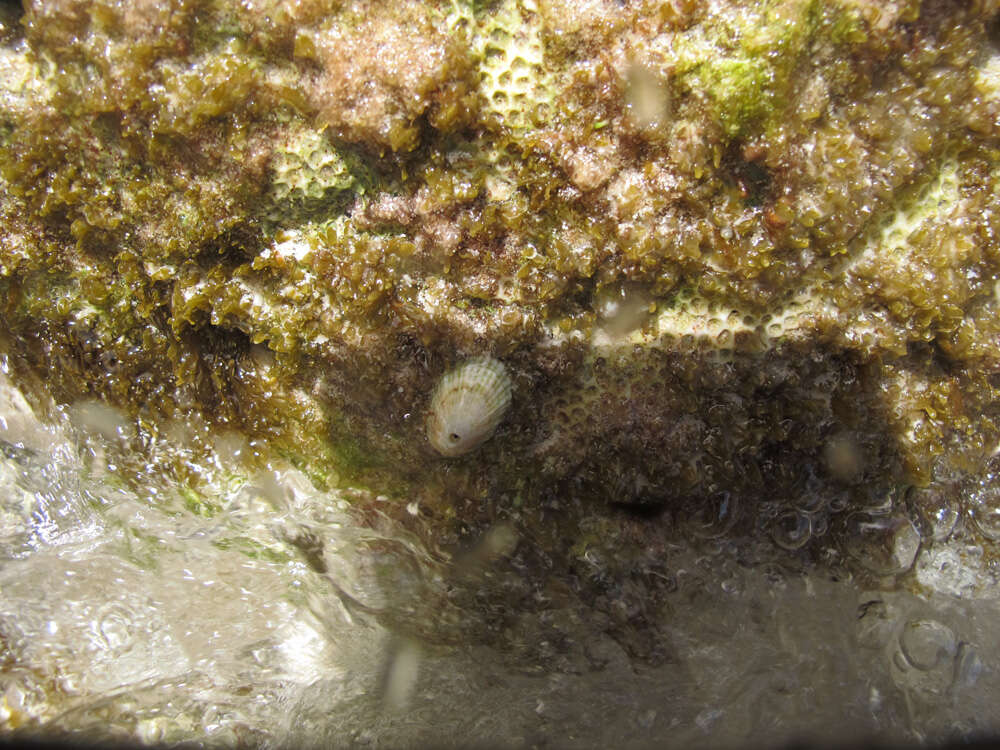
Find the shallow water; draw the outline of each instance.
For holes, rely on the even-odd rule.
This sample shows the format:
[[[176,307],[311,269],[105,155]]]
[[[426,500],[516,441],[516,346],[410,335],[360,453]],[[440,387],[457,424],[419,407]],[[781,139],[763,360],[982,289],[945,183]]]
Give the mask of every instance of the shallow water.
[[[0,650],[0,720],[5,731],[173,742],[189,740],[236,746],[297,747],[318,744],[392,746],[691,746],[755,746],[797,739],[937,740],[997,731],[1000,593],[991,567],[945,507],[923,538],[906,528],[877,564],[905,566],[904,573],[863,582],[839,569],[798,562],[786,551],[796,543],[794,523],[784,544],[723,536],[709,543],[675,534],[665,541],[666,557],[652,574],[669,579],[664,597],[642,613],[657,658],[636,658],[634,644],[644,631],[619,639],[607,613],[636,606],[629,579],[612,581],[600,609],[584,603],[560,575],[504,567],[515,548],[533,543],[501,522],[457,556],[391,519],[389,498],[318,490],[298,471],[275,458],[250,469],[244,457],[255,448],[229,435],[201,437],[197,425],[174,425],[146,434],[106,407],[91,402],[53,411],[52,425],[40,422],[18,392],[4,381],[0,388]],[[870,558],[860,525],[858,555]],[[185,478],[163,469],[185,464]]]

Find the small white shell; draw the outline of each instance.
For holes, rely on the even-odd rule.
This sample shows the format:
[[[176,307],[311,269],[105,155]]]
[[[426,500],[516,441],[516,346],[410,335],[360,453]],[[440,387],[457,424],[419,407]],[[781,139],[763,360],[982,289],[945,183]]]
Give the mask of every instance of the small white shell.
[[[427,425],[427,435],[432,446],[442,455],[452,457],[463,455],[473,450],[491,437],[511,403],[511,381],[503,364],[496,359],[484,357],[466,361],[442,377],[432,397]]]

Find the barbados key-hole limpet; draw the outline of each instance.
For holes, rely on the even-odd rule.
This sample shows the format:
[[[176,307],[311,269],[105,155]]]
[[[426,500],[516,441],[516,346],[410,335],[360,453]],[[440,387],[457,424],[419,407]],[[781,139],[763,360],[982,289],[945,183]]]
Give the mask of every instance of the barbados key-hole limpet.
[[[496,359],[485,357],[466,361],[444,375],[440,381],[432,396],[427,424],[427,435],[432,446],[441,454],[448,457],[460,456],[472,451],[492,436],[511,403],[511,381],[503,364]]]

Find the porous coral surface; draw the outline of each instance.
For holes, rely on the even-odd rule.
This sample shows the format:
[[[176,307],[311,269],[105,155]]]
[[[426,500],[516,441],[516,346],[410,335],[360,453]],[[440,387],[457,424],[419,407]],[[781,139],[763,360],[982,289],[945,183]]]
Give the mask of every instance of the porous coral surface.
[[[534,529],[540,545],[585,549],[603,536],[585,523],[569,539],[556,519],[570,511],[602,519],[616,507],[666,513],[710,536],[744,527],[794,550],[827,533],[851,536],[851,508],[893,510],[946,487],[955,503],[993,476],[988,463],[1000,440],[1000,191],[1000,24],[995,0],[625,0],[410,0],[180,0],[134,3],[111,0],[37,0],[3,8],[0,54],[0,341],[18,381],[66,403],[100,397],[147,425],[192,417],[275,446],[321,484],[365,486],[407,503],[452,532],[503,515]],[[424,417],[437,380],[459,362],[478,355],[501,359],[512,376],[513,403],[495,436],[466,457],[442,459],[427,442]]]

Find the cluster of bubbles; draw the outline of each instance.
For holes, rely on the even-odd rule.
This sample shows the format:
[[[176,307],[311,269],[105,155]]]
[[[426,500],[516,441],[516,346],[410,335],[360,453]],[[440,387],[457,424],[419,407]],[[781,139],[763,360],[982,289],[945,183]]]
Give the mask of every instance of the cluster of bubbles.
[[[907,702],[911,709],[921,706],[947,704],[950,698],[964,695],[974,702],[977,684],[983,682],[985,664],[976,643],[975,619],[946,602],[937,602],[935,606],[905,596],[865,591],[860,597],[857,615],[856,637],[860,648],[874,650],[884,654],[892,683],[907,696]]]
[[[773,497],[755,503],[730,492],[719,492],[683,512],[683,533],[693,539],[714,543],[745,530],[769,539],[778,548],[846,566],[847,570],[868,580],[889,583],[914,571],[922,551],[960,546],[963,551],[973,550],[978,557],[990,558],[996,541],[1000,541],[1000,460],[992,459],[978,478],[961,480],[943,474],[926,486],[848,484],[830,480],[830,475],[849,473],[857,448],[846,440],[838,440],[824,458],[825,466],[805,466],[806,477],[794,493],[776,490]]]

